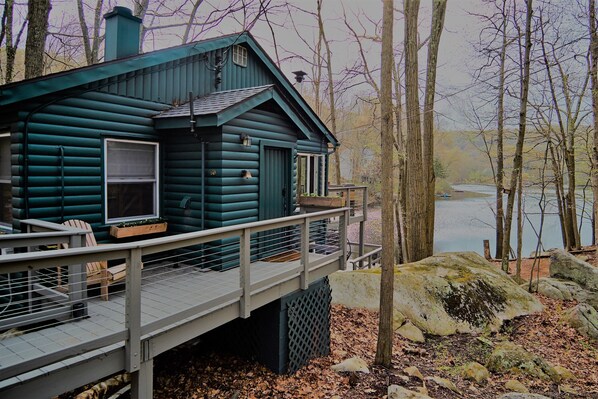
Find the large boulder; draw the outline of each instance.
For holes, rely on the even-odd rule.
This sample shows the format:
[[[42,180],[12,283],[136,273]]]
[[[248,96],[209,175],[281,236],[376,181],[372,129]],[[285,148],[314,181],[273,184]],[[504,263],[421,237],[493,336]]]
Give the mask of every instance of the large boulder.
[[[495,331],[499,329],[503,321],[542,310],[542,306],[536,298],[514,283],[511,278],[478,254],[471,252],[463,253],[443,253],[417,262],[396,267],[394,275],[394,310],[401,313],[415,325],[426,332],[437,335],[445,335],[461,332],[469,333],[490,330]],[[365,308],[377,310],[379,306],[380,269],[373,269],[336,273],[330,276],[333,302],[355,308]]]
[[[598,291],[598,269],[590,264],[562,250],[551,250],[550,265],[550,276],[573,281],[585,288],[592,291]]]
[[[588,304],[582,303],[576,306],[567,312],[566,318],[570,325],[576,329],[582,334],[593,338],[598,339],[598,311],[592,306]]]

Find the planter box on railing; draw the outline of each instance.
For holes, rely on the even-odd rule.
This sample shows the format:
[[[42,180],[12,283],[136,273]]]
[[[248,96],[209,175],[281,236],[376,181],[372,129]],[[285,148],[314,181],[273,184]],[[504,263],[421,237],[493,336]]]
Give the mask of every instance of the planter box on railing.
[[[116,238],[123,238],[127,237],[143,235],[159,233],[167,231],[167,222],[162,222],[160,223],[155,223],[151,224],[139,225],[124,227],[110,226],[110,235]]]
[[[327,197],[305,196],[299,196],[299,206],[311,207],[332,208],[337,208],[345,206],[345,199],[342,197]]]

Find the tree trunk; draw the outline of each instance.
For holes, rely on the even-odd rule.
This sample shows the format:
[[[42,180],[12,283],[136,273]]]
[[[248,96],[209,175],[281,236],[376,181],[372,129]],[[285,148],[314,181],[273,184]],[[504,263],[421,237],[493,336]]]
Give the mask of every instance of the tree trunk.
[[[321,14],[321,4],[322,0],[318,0],[318,22],[319,30],[323,44],[324,44],[326,52],[326,59],[328,83],[328,90],[330,106],[330,111],[331,130],[335,137],[337,132],[336,119],[336,110],[335,103],[334,84],[332,71],[331,52],[328,41],[325,34],[324,26]],[[341,185],[340,158],[340,154],[338,150],[334,152],[334,156],[335,182],[337,185]]]
[[[396,102],[394,109],[396,130],[396,142],[395,146],[398,154],[396,169],[398,171],[397,176],[397,199],[395,202],[395,220],[397,236],[397,263],[403,263],[408,257],[405,242],[405,206],[406,202],[405,175],[405,140],[402,122],[402,88],[400,78],[400,62],[396,62],[393,69],[395,94]]]
[[[518,218],[517,223],[517,245],[516,266],[515,281],[520,284],[521,281],[522,248],[523,234],[523,186],[522,182],[523,180],[523,176],[520,172],[518,182],[517,197],[517,214]]]
[[[25,79],[41,76],[44,70],[44,55],[45,45],[48,27],[48,18],[51,7],[50,0],[29,0],[28,21],[29,21],[25,51]]]
[[[507,27],[508,17],[506,7],[506,1],[503,1],[502,8],[502,22],[501,26],[502,42],[500,55],[499,78],[497,113],[497,151],[496,155],[497,161],[496,186],[496,258],[502,258],[504,227],[503,223],[504,217],[503,201],[504,177],[504,106],[505,84],[505,71],[507,47],[508,43],[507,36]]]
[[[406,160],[405,164],[406,178],[405,186],[406,190],[406,215],[405,219],[406,225],[406,244],[408,256],[407,261],[415,261],[423,259],[428,255],[427,220],[426,216],[427,204],[424,200],[427,196],[427,186],[425,182],[425,172],[423,166],[422,138],[419,101],[418,68],[418,45],[417,40],[418,34],[417,30],[418,24],[419,0],[404,0],[405,36],[404,42],[405,52],[405,82],[407,127],[406,144]]]
[[[431,30],[428,48],[427,61],[426,82],[424,102],[423,129],[423,159],[426,187],[427,185],[426,210],[426,256],[431,256],[433,253],[434,229],[435,209],[435,187],[434,162],[434,141],[433,137],[434,129],[434,109],[435,89],[439,43],[443,29],[447,0],[433,0],[433,9]]]
[[[596,24],[596,19],[595,0],[589,0],[590,57],[591,90],[594,132],[593,131],[592,167],[593,213],[594,241],[598,235],[598,34]]]
[[[392,358],[392,343],[393,331],[392,327],[393,305],[394,257],[393,193],[393,152],[392,83],[393,47],[393,0],[384,0],[383,7],[382,47],[381,56],[381,147],[382,167],[382,263],[380,299],[379,325],[375,363],[390,369]]]
[[[532,44],[531,39],[532,9],[532,0],[526,0],[527,9],[526,10],[525,45],[523,74],[521,82],[521,92],[519,118],[519,128],[510,182],[510,190],[508,196],[504,234],[503,241],[502,266],[503,271],[508,272],[509,251],[510,245],[509,246],[514,203],[519,175],[522,173],[522,163],[523,146],[526,128],[527,109],[530,74],[530,56]]]

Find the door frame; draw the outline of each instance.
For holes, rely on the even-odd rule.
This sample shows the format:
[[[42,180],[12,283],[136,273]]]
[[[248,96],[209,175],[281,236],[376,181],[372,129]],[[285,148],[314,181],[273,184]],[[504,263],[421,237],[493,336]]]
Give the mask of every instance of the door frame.
[[[272,140],[264,140],[260,140],[259,157],[259,174],[258,197],[258,205],[259,209],[258,214],[259,220],[263,220],[264,216],[264,205],[262,200],[261,202],[261,195],[265,189],[265,183],[262,177],[269,172],[265,170],[265,155],[266,147],[270,147],[280,149],[285,149],[289,150],[289,166],[288,164],[289,178],[288,182],[289,186],[289,194],[287,197],[287,203],[288,215],[284,215],[289,217],[292,213],[292,208],[293,187],[294,151],[296,147],[296,143],[274,141]]]

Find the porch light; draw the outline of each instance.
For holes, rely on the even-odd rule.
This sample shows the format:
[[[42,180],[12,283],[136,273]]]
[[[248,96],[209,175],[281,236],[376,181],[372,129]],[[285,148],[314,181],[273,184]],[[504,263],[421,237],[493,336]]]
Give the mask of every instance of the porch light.
[[[248,170],[242,170],[241,173],[241,177],[245,179],[249,179],[252,178],[252,175],[250,171]]]
[[[248,134],[244,133],[242,133],[240,137],[242,145],[245,147],[250,147],[251,145],[251,138]]]

